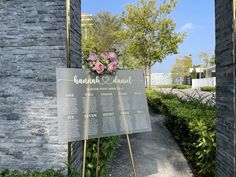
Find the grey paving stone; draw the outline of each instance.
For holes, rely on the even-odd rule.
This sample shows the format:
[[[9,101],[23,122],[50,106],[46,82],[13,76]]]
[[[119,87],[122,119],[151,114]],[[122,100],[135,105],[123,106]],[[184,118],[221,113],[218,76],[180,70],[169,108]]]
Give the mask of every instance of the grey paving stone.
[[[161,115],[156,115],[150,111],[151,120],[152,124],[152,132],[134,134],[130,136],[132,144],[133,152],[135,160],[137,175],[139,177],[192,177],[193,175],[189,166],[177,143],[174,140],[172,136],[167,129],[163,124],[164,117]],[[111,165],[110,172],[106,177],[133,177],[128,148],[126,136],[122,136],[122,146],[118,153],[117,157]]]

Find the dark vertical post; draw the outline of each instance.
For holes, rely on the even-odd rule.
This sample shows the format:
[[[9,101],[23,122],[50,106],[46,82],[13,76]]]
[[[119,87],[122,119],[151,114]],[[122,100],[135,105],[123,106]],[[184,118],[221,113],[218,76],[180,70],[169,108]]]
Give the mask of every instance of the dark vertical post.
[[[79,0],[66,0],[66,43],[67,63],[67,68],[80,68],[82,67],[81,62],[82,64],[81,57],[81,1]],[[71,167],[78,171],[79,171],[81,167],[80,162],[81,164],[82,150],[82,142],[69,142],[68,145],[68,163],[71,164]],[[68,169],[68,173],[70,174],[70,169]]]
[[[217,80],[216,99],[216,116],[217,126],[216,130],[217,138],[216,163],[216,177],[235,177],[236,173],[235,172],[235,122],[236,122],[235,118],[236,114],[235,109],[235,99],[236,94],[235,85],[235,63],[235,26],[234,24],[235,10],[234,6],[235,4],[234,0],[215,0],[216,24],[216,76]]]
[[[66,48],[67,58],[66,58],[67,60],[66,65],[67,63],[67,68],[70,68],[71,65],[70,60],[70,0],[66,0]],[[68,145],[68,164],[72,165],[71,164],[71,142],[69,142]],[[68,171],[69,175],[71,173],[71,169],[69,167]]]
[[[70,0],[66,0],[66,44],[67,60],[67,68],[70,68],[71,64],[70,57]]]

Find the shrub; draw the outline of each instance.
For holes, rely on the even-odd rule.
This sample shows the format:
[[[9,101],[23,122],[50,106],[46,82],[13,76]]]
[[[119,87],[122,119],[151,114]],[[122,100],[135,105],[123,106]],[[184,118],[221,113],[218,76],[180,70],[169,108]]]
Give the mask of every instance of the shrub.
[[[200,90],[203,91],[211,92],[216,90],[216,87],[214,86],[203,86],[205,87],[201,87]]]
[[[49,170],[42,172],[27,172],[23,173],[23,172],[14,171],[6,170],[0,171],[0,177],[63,177],[63,176],[60,171],[52,170],[54,169],[49,169]]]
[[[174,88],[172,89],[187,89],[192,87],[189,85],[176,85],[172,87]]]
[[[215,137],[215,106],[207,105],[201,102],[198,104],[196,104],[196,98],[188,101],[184,100],[175,95],[171,94],[165,94],[157,92],[158,91],[147,90],[149,105],[158,112],[163,114],[167,116],[165,123],[168,128],[183,149],[186,156],[192,163],[201,175],[207,177],[213,177],[215,172],[215,150],[216,146]]]
[[[161,88],[166,88],[179,89],[184,89],[191,88],[191,86],[189,85],[184,85],[178,84],[180,85],[172,84],[169,84],[165,85],[159,85],[156,87]]]
[[[174,88],[172,87],[176,85],[171,84],[167,84],[165,85],[159,85],[156,87],[163,88]]]
[[[116,137],[111,137],[101,138],[100,140],[100,144],[99,163],[99,176],[101,177],[105,175],[108,171],[108,168],[107,163],[110,162],[114,159],[116,151],[120,146],[120,137],[118,136],[114,136]],[[86,156],[86,177],[92,177],[96,176],[96,172],[97,156],[97,139],[90,139],[92,140],[88,140],[88,146]]]

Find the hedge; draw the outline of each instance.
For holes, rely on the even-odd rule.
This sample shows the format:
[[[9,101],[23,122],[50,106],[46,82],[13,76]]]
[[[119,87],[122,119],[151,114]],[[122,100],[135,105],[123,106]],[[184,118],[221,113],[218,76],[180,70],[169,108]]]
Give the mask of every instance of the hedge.
[[[168,85],[158,85],[157,88],[166,88],[179,89],[187,89],[192,87],[190,85],[186,85],[178,84],[180,85],[174,84],[170,84]]]
[[[200,90],[203,91],[211,92],[216,90],[216,87],[212,86],[203,86],[205,87],[200,87]]]
[[[215,107],[207,105],[201,102],[196,103],[196,101],[190,102],[192,101],[183,100],[177,96],[172,94],[166,94],[151,90],[147,90],[148,101],[150,106],[158,112],[164,114],[166,117],[165,124],[170,131],[178,142],[182,148],[187,158],[195,168],[201,176],[208,177],[214,177],[215,173],[215,151],[216,147],[215,120]]]
[[[172,89],[187,89],[192,87],[189,85],[176,85],[172,87],[174,88]]]

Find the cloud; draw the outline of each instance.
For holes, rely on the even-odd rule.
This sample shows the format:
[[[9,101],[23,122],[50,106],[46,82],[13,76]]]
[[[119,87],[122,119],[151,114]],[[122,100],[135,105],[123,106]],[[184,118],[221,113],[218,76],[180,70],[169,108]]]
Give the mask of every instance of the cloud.
[[[180,30],[181,31],[186,31],[184,32],[194,29],[194,27],[192,23],[187,23],[181,27]]]

